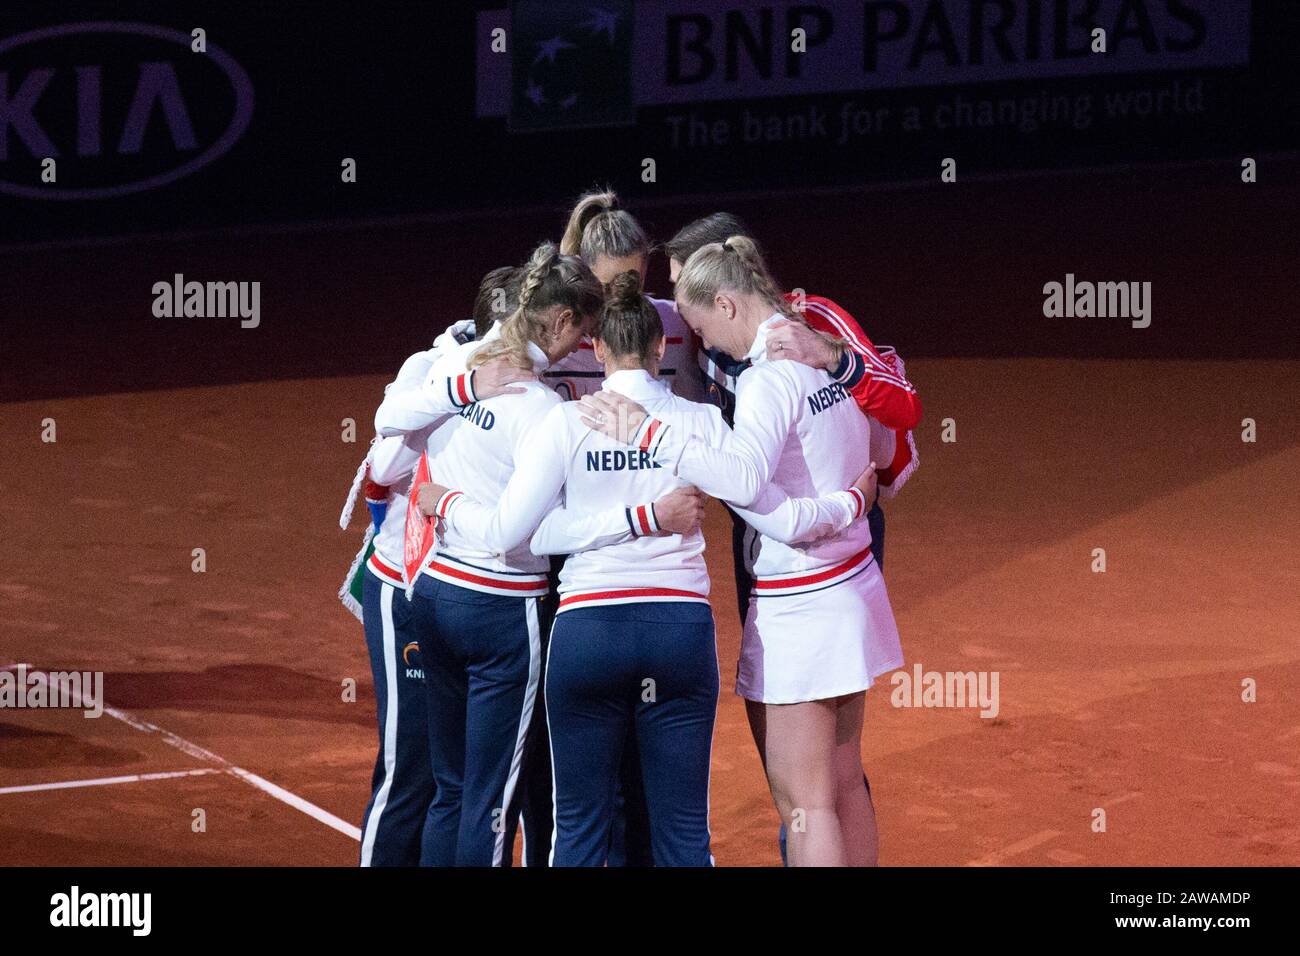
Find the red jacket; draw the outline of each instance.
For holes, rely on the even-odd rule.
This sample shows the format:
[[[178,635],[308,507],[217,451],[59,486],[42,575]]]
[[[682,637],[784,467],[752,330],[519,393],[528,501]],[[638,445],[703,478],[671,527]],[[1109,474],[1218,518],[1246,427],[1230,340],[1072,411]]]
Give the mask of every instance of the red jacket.
[[[909,430],[916,427],[922,416],[921,402],[915,388],[896,368],[895,364],[879,352],[850,313],[828,298],[808,295],[804,297],[801,313],[809,328],[846,340],[860,361],[861,368],[849,390],[862,410],[888,428],[899,430]],[[788,292],[786,299],[798,307],[797,295]]]

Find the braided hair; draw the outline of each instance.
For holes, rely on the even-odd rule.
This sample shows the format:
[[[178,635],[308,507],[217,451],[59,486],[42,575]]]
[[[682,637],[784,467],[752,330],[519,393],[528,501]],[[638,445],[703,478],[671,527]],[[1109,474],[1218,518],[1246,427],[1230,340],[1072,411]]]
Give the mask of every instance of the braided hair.
[[[476,351],[469,360],[469,367],[474,368],[499,357],[509,357],[512,364],[527,370],[533,368],[528,346],[531,342],[543,347],[550,337],[547,312],[555,306],[572,310],[578,321],[597,315],[603,303],[603,289],[589,267],[575,256],[561,255],[553,243],[545,242],[539,245],[521,271],[517,309],[501,322],[499,336]]]

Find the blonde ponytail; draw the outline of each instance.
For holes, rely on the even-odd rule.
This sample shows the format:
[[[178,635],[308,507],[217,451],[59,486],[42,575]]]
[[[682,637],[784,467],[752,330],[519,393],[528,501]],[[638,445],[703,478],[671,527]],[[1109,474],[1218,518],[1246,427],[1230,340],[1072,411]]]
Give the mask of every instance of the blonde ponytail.
[[[559,247],[562,254],[580,256],[585,263],[593,266],[599,257],[621,258],[648,253],[651,244],[644,230],[631,214],[620,208],[617,196],[611,189],[582,195],[571,214]]]
[[[775,311],[796,321],[804,321],[793,310],[770,274],[755,242],[746,236],[733,235],[724,241],[707,244],[692,253],[684,265],[675,285],[677,295],[686,301],[699,305],[710,304],[720,290],[725,289],[742,294],[755,294]]]
[[[583,235],[587,225],[598,215],[617,208],[617,195],[609,190],[585,194],[579,199],[570,216],[560,243],[560,253],[568,255],[580,255]]]

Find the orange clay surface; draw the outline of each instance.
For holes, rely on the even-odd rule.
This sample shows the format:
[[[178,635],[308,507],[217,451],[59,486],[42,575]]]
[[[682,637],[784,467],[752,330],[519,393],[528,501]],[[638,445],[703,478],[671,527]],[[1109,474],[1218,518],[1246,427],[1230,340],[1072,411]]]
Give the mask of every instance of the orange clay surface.
[[[909,669],[999,672],[997,719],[966,709],[893,708],[887,680],[869,692],[862,753],[876,794],[883,865],[1300,865],[1300,652],[1299,363],[914,360],[908,370],[925,399],[918,475],[889,509],[885,571]],[[361,514],[345,534],[335,523],[385,377],[304,380],[0,405],[5,450],[0,501],[0,663],[104,671],[107,704],[181,737],[355,825],[361,821],[377,739],[370,674],[360,627],[334,596],[360,538]],[[0,864],[352,865],[357,842],[227,773],[33,792],[3,792],[17,786],[216,767],[127,721],[72,711],[0,710]],[[726,517],[714,504],[707,527],[724,682],[713,754],[712,823],[718,865],[775,865],[777,820],[731,679],[739,645]],[[40,421],[56,418],[58,443],[40,443]],[[360,443],[340,442],[342,419],[356,419]],[[206,549],[207,573],[191,572],[191,550]],[[1258,442],[1242,443],[1242,418],[1257,421]],[[207,832],[191,832],[193,809],[205,809]],[[344,679],[357,679],[358,701],[343,701]],[[1106,573],[1091,571],[1096,548],[1105,549]],[[956,442],[940,441],[945,418],[955,422]],[[1256,682],[1257,702],[1242,702],[1245,680]],[[1105,809],[1106,832],[1093,832],[1096,809]]]

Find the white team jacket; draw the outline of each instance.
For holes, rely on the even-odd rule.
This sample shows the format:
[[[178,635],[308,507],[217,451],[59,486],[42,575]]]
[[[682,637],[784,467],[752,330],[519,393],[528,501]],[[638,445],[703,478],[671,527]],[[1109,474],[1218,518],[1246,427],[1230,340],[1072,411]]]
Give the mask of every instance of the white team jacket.
[[[440,337],[433,349],[409,357],[376,414],[375,427],[382,440],[371,449],[371,476],[376,482],[409,491],[409,478],[422,451],[429,450],[432,480],[445,486],[461,481],[476,493],[492,496],[494,484],[503,485],[514,471],[513,451],[529,430],[531,419],[543,414],[560,399],[539,383],[524,383],[525,394],[502,396],[479,404],[473,391],[473,377],[466,365],[476,348],[500,336],[495,326],[481,341],[459,344],[448,336]],[[490,593],[527,597],[545,593],[547,562],[536,557],[525,547],[497,555],[458,540],[444,528],[437,556],[427,573],[458,585]],[[408,506],[407,494],[393,495],[370,565],[383,579],[401,583],[405,513]],[[604,540],[601,516],[587,514],[568,523],[566,545],[574,552],[600,545]],[[535,345],[531,350],[535,370],[545,369],[547,359]],[[508,427],[496,428],[504,409]]]
[[[770,483],[793,498],[814,498],[848,487],[865,468],[871,456],[869,426],[850,394],[823,371],[788,360],[769,360],[766,351],[767,329],[782,316],[773,315],[761,325],[747,358],[754,364],[739,376],[734,430],[721,443],[708,429],[683,428],[653,416],[642,425],[634,445],[650,452],[655,461],[709,494],[747,506]],[[870,559],[870,531],[866,522],[854,522],[835,534],[797,545],[784,542],[741,514],[759,532],[758,553],[751,557],[757,595],[774,596],[820,590],[856,575]]]
[[[564,403],[549,410],[515,457],[515,471],[499,496],[468,491],[458,484],[439,501],[439,513],[457,540],[474,542],[486,552],[512,554],[531,535],[534,554],[570,554],[560,578],[561,611],[577,606],[644,601],[707,601],[710,580],[703,556],[704,538],[698,530],[688,535],[660,535],[652,502],[685,483],[668,468],[656,466],[649,452],[630,448],[583,425],[577,403]],[[860,471],[821,498],[791,499],[774,486],[765,490],[741,516],[775,540],[801,541],[838,533],[864,514],[867,502],[857,489],[843,490]],[[690,402],[672,394],[667,384],[643,370],[616,371],[602,385],[643,405],[656,419],[720,446],[729,432],[717,407]]]
[[[412,473],[434,427],[449,416],[420,406],[419,392],[433,364],[439,356],[459,346],[459,337],[473,331],[473,320],[464,320],[454,324],[436,338],[432,348],[412,354],[404,362],[395,380],[385,387],[385,398],[376,413],[376,433],[382,436],[371,446],[367,458],[370,480],[389,488],[388,505],[384,520],[374,539],[375,550],[367,564],[379,577],[399,587],[403,586],[403,563],[406,514]],[[413,391],[417,402],[412,403],[408,394]]]
[[[427,441],[431,481],[448,487],[472,489],[492,501],[501,493],[514,470],[516,449],[560,399],[540,382],[520,382],[521,393],[503,395],[475,402],[467,363],[474,353],[500,335],[495,327],[480,341],[460,345],[437,357],[418,395],[407,394],[406,408],[432,415],[455,414],[433,430]],[[443,524],[439,529],[436,557],[423,573],[462,587],[506,596],[535,597],[547,594],[547,560],[534,555],[525,544],[498,554],[465,539]],[[549,363],[543,351],[534,344],[529,346],[535,372],[542,372]]]

